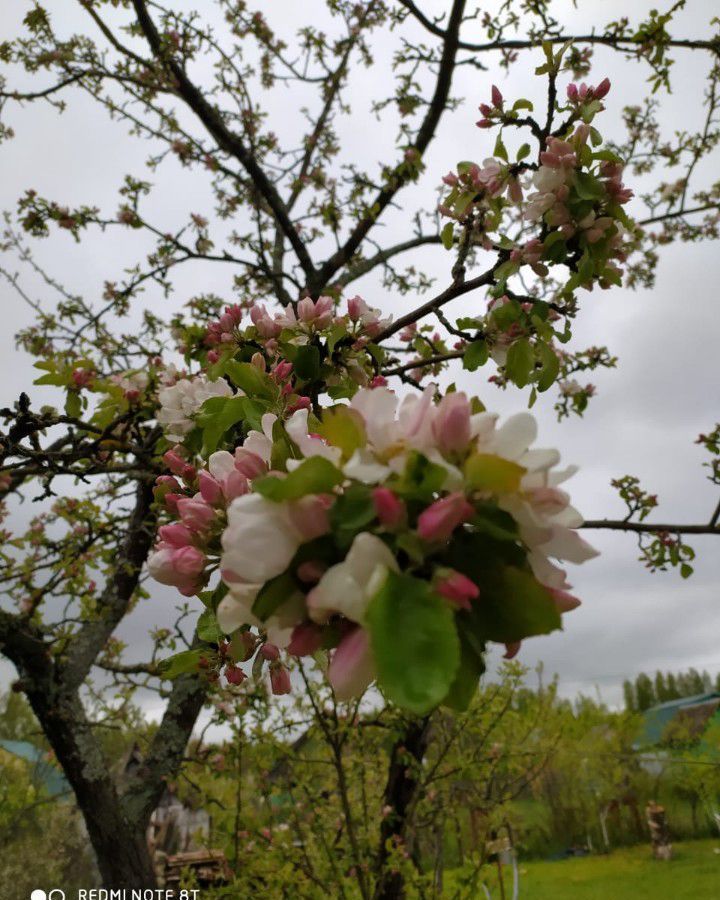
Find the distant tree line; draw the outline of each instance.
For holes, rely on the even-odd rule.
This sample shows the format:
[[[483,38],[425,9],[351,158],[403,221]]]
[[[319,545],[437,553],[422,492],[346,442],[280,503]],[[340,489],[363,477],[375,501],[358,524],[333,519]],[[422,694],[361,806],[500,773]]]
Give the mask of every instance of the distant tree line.
[[[715,690],[720,692],[720,673],[713,679],[707,671],[699,672],[693,667],[686,671],[678,673],[656,671],[654,677],[642,672],[632,681],[626,679],[623,683],[624,700],[626,709],[633,712],[642,712],[658,704]]]

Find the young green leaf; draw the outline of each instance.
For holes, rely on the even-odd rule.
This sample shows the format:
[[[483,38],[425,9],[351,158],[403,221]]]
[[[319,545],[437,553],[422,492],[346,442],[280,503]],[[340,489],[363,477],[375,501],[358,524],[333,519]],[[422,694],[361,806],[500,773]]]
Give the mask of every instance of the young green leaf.
[[[390,572],[379,590],[371,600],[367,613],[368,628],[380,686],[389,699],[401,707],[419,715],[425,715],[443,701],[451,687],[460,663],[460,647],[453,614],[446,602],[430,588],[426,582],[407,575]]]

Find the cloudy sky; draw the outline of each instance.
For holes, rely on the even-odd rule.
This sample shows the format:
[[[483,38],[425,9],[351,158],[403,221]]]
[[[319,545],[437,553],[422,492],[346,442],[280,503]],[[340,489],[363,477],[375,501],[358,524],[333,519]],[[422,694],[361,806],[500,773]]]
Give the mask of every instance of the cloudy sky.
[[[610,478],[635,473],[662,502],[658,514],[664,521],[701,522],[708,519],[718,499],[701,466],[703,454],[692,441],[718,421],[718,348],[720,335],[717,286],[720,269],[717,245],[670,246],[661,256],[654,290],[631,292],[621,289],[584,296],[573,347],[606,344],[620,359],[619,369],[597,375],[598,393],[584,419],[557,423],[549,396],[535,406],[543,445],[560,447],[564,461],[580,464],[580,472],[568,486],[586,518],[621,517],[622,506],[609,488]],[[707,537],[691,541],[698,554],[695,576],[683,582],[675,572],[649,575],[638,561],[634,536],[600,531],[589,536],[602,555],[570,573],[583,606],[567,618],[564,632],[527,642],[520,658],[530,666],[542,660],[547,674],[558,673],[563,694],[599,691],[607,702],[619,701],[621,680],[643,670],[697,667],[720,672],[720,541]],[[88,97],[75,94],[62,117],[48,106],[32,105],[5,113],[18,136],[0,147],[0,209],[13,209],[19,195],[29,186],[63,203],[97,205],[111,215],[118,207],[117,190],[126,172],[155,181],[157,188],[151,207],[155,223],[169,229],[193,212],[208,213],[213,209],[206,183],[172,163],[149,177],[143,165],[152,145],[127,136],[127,126],[110,120]],[[467,100],[443,121],[442,132],[426,158],[427,176],[403,198],[431,206],[438,180],[457,160],[491,155],[492,141],[474,127],[476,104],[487,99],[493,81],[509,96],[542,97],[541,81],[532,75],[537,57],[527,55],[508,73],[461,68],[455,82],[455,95]],[[65,233],[34,245],[38,260],[69,289],[93,300],[100,297],[104,280],[115,280],[148,249],[140,235],[104,236],[96,232],[77,244]],[[370,167],[383,157],[393,159],[391,132],[367,113],[368,102],[386,86],[395,36],[380,35],[376,66],[358,72],[350,92],[353,114],[341,127],[343,161],[354,159]],[[33,315],[4,280],[0,283],[4,327],[0,332],[0,405],[11,403],[33,380],[32,360],[14,350],[13,333],[31,321]],[[689,54],[677,60],[674,95],[663,100],[662,122],[666,128],[698,129],[702,121],[701,101],[708,61]],[[591,82],[609,74],[614,84],[600,128],[617,137],[621,106],[640,101],[646,91],[645,72],[606,51],[597,51]],[[170,301],[149,290],[143,302],[165,314],[199,292],[228,292],[229,271],[200,266],[183,270]],[[156,592],[121,627],[139,659],[148,627],[166,623],[172,615],[173,596]],[[581,3],[575,12],[568,1],[556,4],[571,31],[581,32],[625,14],[627,2]],[[504,414],[523,409],[527,397],[516,391],[499,392],[485,381],[488,372],[459,375],[458,383]],[[282,136],[298,135],[302,122],[297,111],[305,99],[287,91],[265,98],[273,128]],[[266,14],[290,36],[319,0],[304,4],[275,0]],[[677,28],[681,36],[707,34],[707,3],[691,0]],[[386,296],[372,277],[356,286],[369,301],[399,315],[414,299]],[[442,285],[449,279],[450,258],[437,248],[412,258]],[[46,4],[63,31],[85,26],[73,0],[54,0]],[[7,253],[0,266],[19,275],[31,295],[51,307],[55,298]],[[406,208],[390,214],[381,241],[388,244],[407,236]],[[17,26],[30,4],[16,0],[0,0],[5,33]],[[460,300],[452,311],[476,312],[484,301],[478,296]],[[422,8],[439,14],[446,6],[444,0],[426,0]],[[712,182],[718,157],[697,174]],[[32,389],[38,401],[55,402],[51,391]],[[652,3],[633,3],[633,15],[644,16]],[[17,513],[18,523],[27,517],[28,504]],[[467,23],[467,39],[473,39],[473,24]]]

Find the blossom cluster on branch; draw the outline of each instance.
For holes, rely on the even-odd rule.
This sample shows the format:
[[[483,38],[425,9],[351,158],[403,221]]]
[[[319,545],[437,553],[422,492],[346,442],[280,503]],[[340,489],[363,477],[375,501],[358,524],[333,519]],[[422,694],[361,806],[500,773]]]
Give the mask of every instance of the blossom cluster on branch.
[[[498,427],[497,417],[459,391],[437,398],[435,386],[402,399],[382,384],[360,388],[349,402],[321,408],[301,407],[283,415],[269,410],[273,403],[282,405],[283,390],[255,364],[236,362],[226,368],[237,392],[201,377],[164,389],[159,417],[187,439],[164,455],[172,475],[159,477],[156,495],[177,520],[160,528],[160,541],[149,561],[151,575],[188,595],[199,593],[206,604],[205,623],[218,635],[218,651],[197,650],[193,661],[237,684],[246,676],[240,665],[251,657],[268,660],[274,691],[290,689],[278,648],[296,657],[331,649],[328,676],[341,700],[360,694],[375,678],[388,699],[416,712],[425,712],[442,702],[464,707],[475,691],[488,641],[501,642],[513,656],[523,638],[560,628],[561,614],[577,606],[565,573],[553,560],[581,563],[596,554],[574,529],[583,521],[559,486],[574,470],[556,471],[558,451],[532,448],[537,429],[530,413],[519,413]],[[197,434],[176,422],[177,396],[184,402],[195,392],[195,432],[199,432],[210,408],[235,405],[260,427],[240,426],[241,443],[229,432],[199,470],[188,459]],[[258,396],[266,396],[265,410],[251,407]],[[204,590],[217,573],[221,579],[214,590]]]

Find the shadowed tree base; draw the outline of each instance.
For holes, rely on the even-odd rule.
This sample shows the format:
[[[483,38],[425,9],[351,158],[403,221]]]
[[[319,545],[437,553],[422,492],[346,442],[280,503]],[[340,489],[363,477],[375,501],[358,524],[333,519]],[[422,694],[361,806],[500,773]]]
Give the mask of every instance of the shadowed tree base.
[[[377,879],[373,900],[402,900],[405,896],[405,885],[402,873],[389,868],[390,858],[394,848],[400,846],[405,842],[408,823],[416,800],[421,763],[428,745],[430,716],[410,721],[403,732],[395,742],[392,748],[387,781],[382,805],[391,811],[383,818],[380,830],[380,839],[376,867]]]

